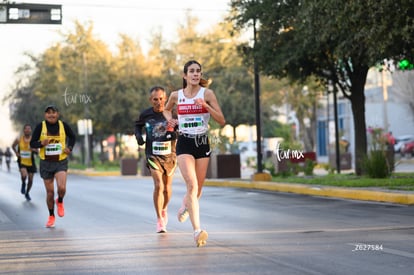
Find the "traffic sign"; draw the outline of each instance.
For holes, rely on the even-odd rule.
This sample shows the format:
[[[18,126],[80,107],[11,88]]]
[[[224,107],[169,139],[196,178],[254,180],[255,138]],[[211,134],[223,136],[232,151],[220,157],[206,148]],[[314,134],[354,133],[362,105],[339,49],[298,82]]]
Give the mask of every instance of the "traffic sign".
[[[24,3],[20,4],[10,3],[6,3],[4,4],[0,4],[0,23],[13,24],[62,24],[62,5],[35,4],[28,4]]]

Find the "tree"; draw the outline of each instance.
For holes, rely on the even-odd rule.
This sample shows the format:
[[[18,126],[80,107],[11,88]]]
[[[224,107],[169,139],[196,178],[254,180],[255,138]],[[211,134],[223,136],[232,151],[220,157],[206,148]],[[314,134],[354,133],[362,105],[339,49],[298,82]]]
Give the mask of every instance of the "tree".
[[[170,43],[165,42],[159,33],[154,33],[151,46],[147,55],[143,53],[138,42],[121,33],[116,52],[111,52],[105,43],[94,36],[92,23],[82,24],[75,22],[74,29],[62,34],[62,40],[57,42],[38,56],[28,55],[30,61],[19,68],[19,80],[7,99],[12,103],[12,117],[14,122],[21,125],[29,121],[37,122],[42,119],[44,104],[54,103],[60,106],[64,119],[76,126],[77,120],[87,117],[93,119],[94,141],[101,141],[111,134],[115,135],[132,133],[134,120],[142,109],[148,107],[148,91],[151,86],[158,85],[166,86],[169,91],[182,87],[182,66],[187,60],[195,58],[203,64],[204,76],[212,81],[211,88],[215,91],[221,105],[227,121],[234,129],[241,124],[255,124],[253,77],[252,69],[245,65],[237,51],[240,35],[229,22],[222,22],[203,33],[196,31],[197,19],[189,15],[184,24],[177,29],[177,40]],[[278,125],[271,115],[273,106],[283,103],[273,92],[281,85],[279,80],[271,77],[263,76],[262,93],[265,99],[263,110],[266,136],[275,136]],[[234,130],[234,141],[238,139]]]
[[[232,8],[231,20],[239,27],[247,26],[254,19],[260,22],[257,51],[254,53],[259,61],[261,72],[278,77],[288,77],[294,80],[302,80],[314,75],[321,83],[333,82],[335,87],[351,102],[355,131],[355,168],[358,175],[363,173],[361,162],[367,152],[367,139],[365,119],[365,104],[364,87],[369,68],[388,59],[398,60],[403,56],[411,59],[414,54],[414,8],[410,1],[378,0],[342,1],[319,0],[307,1],[294,0],[290,1],[276,1],[270,0],[250,1],[232,0],[231,4]]]
[[[27,65],[23,66],[20,66],[15,73],[17,81],[14,88],[12,89],[12,93],[6,95],[3,99],[4,102],[8,102],[10,106],[11,112],[10,111],[11,120],[15,122],[15,128],[20,130],[23,125],[27,123],[33,126],[37,124],[43,117],[41,116],[42,112],[41,106],[43,106],[41,101],[34,92],[33,81],[33,76],[27,71],[31,71],[31,67]],[[34,57],[26,53],[26,56],[32,60],[36,60]]]
[[[110,121],[110,125],[115,133],[130,134],[134,132],[134,127],[133,122],[138,116],[139,112],[148,106],[149,91],[150,75],[146,72],[147,64],[146,59],[138,43],[125,35],[121,35],[121,41],[118,46],[118,54],[113,58],[112,70],[114,77],[113,83],[110,88],[110,93],[112,102],[111,105],[115,105],[117,108],[112,114]],[[116,104],[113,103],[115,100]]]
[[[182,64],[176,74],[180,82],[176,87],[181,89],[182,69],[182,65],[190,59],[197,59],[203,66],[203,77],[212,81],[210,86],[215,92],[222,109],[227,122],[233,127],[233,140],[237,140],[235,129],[240,124],[254,124],[254,106],[253,81],[252,74],[244,65],[236,49],[238,37],[229,35],[233,25],[227,22],[221,23],[213,27],[210,32],[202,33],[197,32],[197,19],[187,14],[186,24],[180,26],[178,30],[178,39],[172,46],[176,53],[176,64]]]

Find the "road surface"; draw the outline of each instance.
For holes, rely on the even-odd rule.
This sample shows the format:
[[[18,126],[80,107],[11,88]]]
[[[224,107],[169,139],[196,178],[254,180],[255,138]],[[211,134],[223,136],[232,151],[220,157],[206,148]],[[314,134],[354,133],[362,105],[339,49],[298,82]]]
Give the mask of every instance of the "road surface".
[[[173,184],[173,195],[169,208],[168,234],[157,234],[152,199],[152,180],[147,177],[123,176],[115,177],[88,177],[80,175],[69,175],[64,218],[56,217],[56,227],[52,229],[44,228],[48,215],[43,184],[37,173],[32,193],[32,201],[27,202],[20,193],[20,178],[15,168],[10,174],[3,169],[0,173],[0,274],[210,274],[412,274],[414,267],[414,208],[410,206],[345,200],[253,190],[212,187],[205,187],[201,203],[202,226],[209,231],[209,240],[205,247],[195,248],[189,221],[180,224],[175,217],[186,187],[178,176]]]

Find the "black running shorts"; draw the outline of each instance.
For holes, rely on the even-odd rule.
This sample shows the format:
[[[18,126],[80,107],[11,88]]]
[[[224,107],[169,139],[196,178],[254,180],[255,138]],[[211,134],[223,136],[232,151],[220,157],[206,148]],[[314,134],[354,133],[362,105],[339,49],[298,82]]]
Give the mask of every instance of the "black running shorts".
[[[192,155],[196,159],[210,157],[211,152],[208,135],[206,134],[199,135],[195,135],[179,134],[176,147],[176,155],[187,154]]]
[[[58,172],[63,171],[67,171],[68,169],[68,160],[66,159],[59,161],[54,162],[50,161],[46,161],[41,159],[40,162],[40,174],[41,178],[46,179],[50,179],[54,178],[55,174]]]

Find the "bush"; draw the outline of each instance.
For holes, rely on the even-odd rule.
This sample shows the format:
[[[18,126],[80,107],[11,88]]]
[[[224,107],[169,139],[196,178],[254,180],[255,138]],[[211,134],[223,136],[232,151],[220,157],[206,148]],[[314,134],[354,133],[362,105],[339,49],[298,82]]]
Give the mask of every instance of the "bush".
[[[313,174],[314,169],[316,164],[315,163],[314,161],[310,159],[306,159],[304,164],[303,171],[306,176],[312,176]]]
[[[280,171],[275,175],[278,176],[285,178],[293,176],[298,174],[297,167],[297,165],[289,162],[287,162],[287,169]]]
[[[363,163],[363,167],[366,172],[367,175],[372,178],[385,178],[390,176],[391,174],[391,168],[388,162],[385,152],[381,150],[377,150],[375,151],[371,151],[367,158],[365,159]]]
[[[272,176],[276,176],[276,170],[271,158],[267,159],[266,159],[264,163],[264,168],[269,171],[269,172]]]

